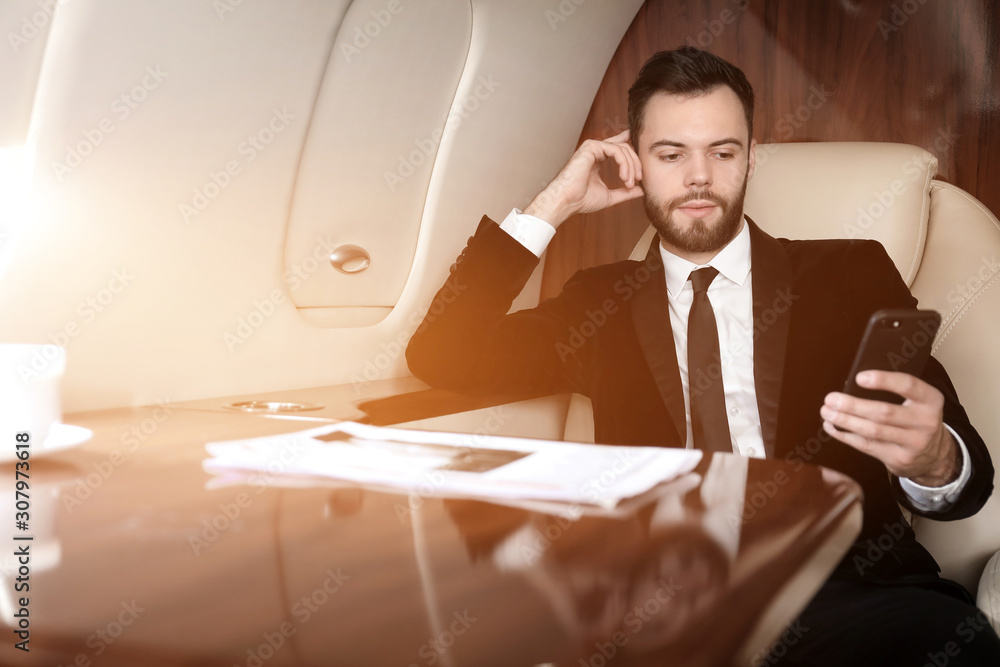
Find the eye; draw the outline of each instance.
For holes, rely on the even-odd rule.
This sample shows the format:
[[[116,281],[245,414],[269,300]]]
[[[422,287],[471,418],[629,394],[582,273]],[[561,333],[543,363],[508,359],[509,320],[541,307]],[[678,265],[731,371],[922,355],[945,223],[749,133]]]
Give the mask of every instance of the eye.
[[[681,155],[678,153],[666,153],[658,155],[658,159],[661,161],[668,162],[674,162],[680,159]]]
[[[721,151],[714,154],[719,160],[727,160],[732,158],[736,155],[732,152],[728,151]]]

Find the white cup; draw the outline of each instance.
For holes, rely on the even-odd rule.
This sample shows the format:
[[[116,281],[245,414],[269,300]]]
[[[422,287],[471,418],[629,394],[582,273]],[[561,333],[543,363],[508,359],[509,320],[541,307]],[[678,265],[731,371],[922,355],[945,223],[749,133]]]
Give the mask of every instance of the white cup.
[[[15,434],[29,432],[32,447],[41,447],[50,432],[51,425],[61,421],[61,379],[65,370],[66,352],[64,348],[54,345],[16,344],[0,344],[0,459],[10,460],[16,448]]]

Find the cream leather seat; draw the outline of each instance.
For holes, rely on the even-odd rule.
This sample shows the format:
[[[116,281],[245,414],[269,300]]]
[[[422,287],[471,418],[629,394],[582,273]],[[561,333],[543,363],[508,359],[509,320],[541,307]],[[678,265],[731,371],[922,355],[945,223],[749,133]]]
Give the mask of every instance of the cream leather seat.
[[[745,211],[772,236],[792,238],[869,238],[881,241],[922,307],[938,310],[944,319],[932,353],[944,364],[974,425],[989,446],[994,462],[1000,462],[1000,418],[995,406],[1000,387],[1000,221],[970,194],[936,179],[937,159],[925,150],[909,145],[874,143],[759,144],[757,170],[748,187]],[[945,523],[919,518],[914,523],[919,538],[942,566],[943,573],[975,592],[986,561],[1000,548],[1000,500],[995,493],[985,508],[969,519]],[[586,432],[586,423],[592,420],[587,399],[575,396],[567,417],[567,440]],[[631,258],[643,257],[655,231],[650,227],[636,246]]]

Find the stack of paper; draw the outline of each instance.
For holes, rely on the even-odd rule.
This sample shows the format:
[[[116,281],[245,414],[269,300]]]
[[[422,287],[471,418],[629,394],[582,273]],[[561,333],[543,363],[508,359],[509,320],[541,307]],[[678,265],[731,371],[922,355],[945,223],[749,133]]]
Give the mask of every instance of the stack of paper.
[[[623,499],[642,494],[658,484],[691,471],[701,459],[701,451],[648,447],[622,447],[517,438],[395,429],[343,422],[290,434],[210,444],[205,447],[212,456],[203,463],[208,472],[255,471],[272,476],[321,477],[419,492],[423,496],[548,500],[612,507]]]

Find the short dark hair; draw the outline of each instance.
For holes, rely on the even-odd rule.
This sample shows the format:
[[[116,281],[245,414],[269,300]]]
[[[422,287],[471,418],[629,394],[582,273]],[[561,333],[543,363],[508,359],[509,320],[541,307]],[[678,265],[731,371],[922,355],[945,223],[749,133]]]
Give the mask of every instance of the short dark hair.
[[[674,50],[657,52],[643,66],[628,93],[628,122],[631,133],[631,143],[637,150],[639,135],[643,127],[644,111],[649,101],[655,94],[662,93],[685,96],[696,96],[710,93],[722,86],[727,86],[733,90],[743,106],[748,128],[748,139],[753,135],[754,92],[745,75],[738,67],[712,54],[694,47],[686,46]]]

